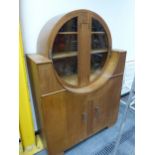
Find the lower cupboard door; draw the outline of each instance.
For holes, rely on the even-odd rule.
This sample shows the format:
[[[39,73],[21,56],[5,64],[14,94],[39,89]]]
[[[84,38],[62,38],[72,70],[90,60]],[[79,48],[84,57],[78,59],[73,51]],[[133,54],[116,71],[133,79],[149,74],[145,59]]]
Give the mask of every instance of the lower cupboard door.
[[[73,94],[67,93],[65,100],[66,110],[67,128],[69,144],[69,147],[74,145],[78,143],[84,139],[87,135],[87,122],[88,116],[87,109],[87,105],[85,101],[85,97],[79,96],[75,94]]]
[[[41,98],[42,117],[43,119],[43,126],[42,128],[46,139],[48,152],[50,152],[49,154],[53,155],[58,154],[58,153],[63,151],[66,147],[68,142],[67,138],[67,134],[66,115],[65,105],[64,101],[65,95],[64,93],[57,93],[59,94],[49,95],[45,96]]]
[[[94,101],[93,104],[93,111],[92,109],[93,113],[93,131],[94,133],[102,129],[107,127],[107,108],[102,99],[98,99]]]

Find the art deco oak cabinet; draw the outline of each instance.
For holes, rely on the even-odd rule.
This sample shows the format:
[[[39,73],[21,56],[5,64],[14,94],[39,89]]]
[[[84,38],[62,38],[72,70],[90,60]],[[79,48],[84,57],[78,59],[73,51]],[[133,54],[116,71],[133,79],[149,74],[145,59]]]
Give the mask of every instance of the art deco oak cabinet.
[[[31,84],[33,95],[38,111],[39,118],[41,126],[41,131],[44,143],[48,150],[48,155],[60,155],[67,149],[101,130],[114,124],[117,119],[122,83],[125,62],[126,52],[124,51],[112,50],[112,41],[110,32],[106,23],[100,16],[93,12],[86,10],[77,10],[72,12],[52,18],[42,29],[39,35],[37,45],[37,54],[27,55],[27,59]]]

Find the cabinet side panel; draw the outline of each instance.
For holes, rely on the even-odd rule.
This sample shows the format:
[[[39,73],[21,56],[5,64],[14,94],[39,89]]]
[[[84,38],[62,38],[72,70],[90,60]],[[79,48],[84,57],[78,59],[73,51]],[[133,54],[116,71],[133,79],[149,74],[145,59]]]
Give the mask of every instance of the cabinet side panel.
[[[119,60],[115,70],[113,74],[113,75],[108,82],[108,85],[106,86],[110,87],[106,89],[108,90],[107,93],[106,99],[107,105],[107,109],[108,111],[107,116],[107,120],[108,126],[110,126],[114,124],[117,119],[119,110],[120,99],[121,95],[122,84],[124,71],[126,56],[126,52],[116,51],[112,51],[115,52],[117,54],[119,54]]]
[[[113,53],[119,54],[119,60],[117,66],[115,70],[114,75],[117,74],[124,73],[125,62],[126,58],[126,52],[121,52],[113,51]]]
[[[37,66],[32,60],[27,57],[28,70],[30,79],[30,83],[32,91],[32,93],[34,104],[36,115],[38,125],[40,129],[42,139],[45,147],[46,147],[46,143],[44,133],[42,132],[43,128],[42,112],[41,105],[40,95],[41,95],[40,89],[40,85],[38,77],[39,77],[38,72]]]
[[[108,90],[107,95],[107,101],[106,101],[107,103],[108,115],[107,115],[109,126],[113,124],[117,120],[119,108],[120,99],[121,95],[122,84],[124,71],[126,55],[126,52],[115,52],[119,54],[119,60],[115,70],[113,74],[113,75],[108,82],[109,88],[106,90]]]
[[[121,76],[110,80],[109,83],[110,86],[111,84],[111,88],[109,89],[109,93],[107,93],[107,101],[106,99],[107,105],[107,122],[108,126],[109,126],[113,125],[116,121],[118,116],[120,101],[121,91],[122,86],[122,82],[123,76]]]

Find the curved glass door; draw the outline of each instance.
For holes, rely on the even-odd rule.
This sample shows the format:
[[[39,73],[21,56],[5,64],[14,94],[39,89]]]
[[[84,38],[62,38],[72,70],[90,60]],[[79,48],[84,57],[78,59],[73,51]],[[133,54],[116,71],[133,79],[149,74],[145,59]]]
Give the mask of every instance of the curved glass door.
[[[98,20],[97,20],[93,18],[87,13],[83,13],[73,18],[64,24],[60,29],[55,39],[52,50],[52,58],[54,67],[59,77],[67,83],[71,85],[81,87],[85,86],[89,84],[93,81],[101,74],[102,70],[103,67],[107,58],[108,52],[108,41],[106,33],[103,27]],[[91,24],[91,28],[90,30],[90,26]]]
[[[53,45],[52,54],[52,58],[54,67],[57,72],[58,75],[66,82],[72,85],[77,85],[77,46],[77,17],[74,18],[70,20],[61,27],[56,37]]]
[[[108,41],[106,33],[103,27],[98,20],[97,20],[93,18],[92,17],[92,21],[91,25],[92,23],[91,36],[91,72],[90,81],[92,81],[96,79],[101,73],[101,70],[103,67],[107,58],[108,52]]]

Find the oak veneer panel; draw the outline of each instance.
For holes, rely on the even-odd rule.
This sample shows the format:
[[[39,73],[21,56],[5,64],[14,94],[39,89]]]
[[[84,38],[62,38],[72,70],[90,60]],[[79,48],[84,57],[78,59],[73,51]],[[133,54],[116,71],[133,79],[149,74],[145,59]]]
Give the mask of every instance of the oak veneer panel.
[[[56,152],[60,150],[62,151],[74,145],[88,137],[104,128],[111,126],[117,119],[120,98],[120,94],[122,82],[122,76],[115,78],[108,81],[106,86],[100,89],[93,93],[81,95],[82,94],[76,94],[66,91],[51,95],[46,95],[42,97],[42,103],[43,115],[44,119],[45,131],[48,141],[49,146],[47,147],[51,150],[56,150]],[[87,114],[85,119],[83,114]]]
[[[48,58],[38,54],[31,54],[27,55],[28,58],[32,60],[35,64],[40,64],[51,63],[52,61]]]
[[[55,75],[51,60],[41,55],[37,54],[38,55],[32,54],[34,55],[30,54],[32,55],[27,55],[27,59],[28,59],[30,63],[31,60],[31,64],[34,64],[30,66],[29,69],[36,73],[35,76],[38,75],[38,77],[35,77],[34,76],[33,82],[37,83],[36,84],[37,89],[36,92],[39,91],[40,91],[40,94],[45,94],[56,91],[62,90],[63,88],[58,81],[56,76]]]
[[[57,80],[55,75],[54,70],[52,64],[41,64],[38,66],[39,76],[41,91],[41,93],[44,94],[56,91],[62,90],[63,88]]]
[[[67,134],[66,114],[66,109],[64,100],[65,94],[63,93],[58,93],[58,94],[43,96],[41,99],[42,103],[41,103],[43,119],[45,128],[44,130],[47,141],[48,150],[50,154],[54,155],[64,151],[64,150],[67,146],[68,141]]]
[[[78,143],[80,141],[84,139],[87,135],[87,118],[83,118],[88,116],[84,116],[87,112],[87,100],[85,96],[85,95],[80,96],[76,94],[71,93],[67,91],[65,94],[65,98],[64,100],[66,108],[66,119],[68,135],[69,142],[69,146],[71,146]]]
[[[102,119],[106,119],[105,120],[107,127],[112,126],[110,125],[114,124],[117,119],[118,113],[119,108],[120,98],[122,83],[123,75],[122,76],[116,77],[113,78],[108,81],[105,87],[105,89],[102,87],[100,91],[101,91],[101,92],[96,92],[99,94],[101,94],[101,93],[102,92],[102,94],[103,95],[97,98],[100,98],[100,104],[104,104],[103,105],[106,110],[104,111],[106,112],[103,111],[103,116],[104,115],[104,112],[105,113],[105,116],[102,117],[104,118]]]
[[[40,65],[39,63],[38,67],[29,59],[31,65],[30,66],[32,71],[32,75],[34,75],[33,80],[32,80],[35,84],[36,89],[35,89],[38,100],[38,105],[42,120],[42,130],[45,135],[48,148],[50,155],[57,154],[61,152],[74,145],[104,128],[112,125],[117,119],[122,82],[123,75],[115,76],[113,75],[106,83],[106,84],[95,91],[91,93],[78,94],[67,91],[56,91],[49,93],[41,95],[39,89],[43,90],[43,86],[40,84],[44,79],[38,77],[41,73],[44,75],[49,71],[45,69],[50,64],[42,64],[47,66],[45,68],[39,69]],[[123,70],[117,67],[123,65],[125,57],[122,57],[122,59],[119,59],[121,65],[117,65],[116,70],[115,68],[114,74],[118,70],[122,72]],[[45,82],[50,79],[52,75],[47,73],[47,76]],[[42,96],[42,100],[40,102],[39,96]],[[87,114],[86,115],[85,119],[83,114]],[[56,82],[59,83],[59,81]]]
[[[118,74],[122,73],[123,75],[124,71],[126,56],[126,52],[125,51],[113,50],[113,53],[115,53],[119,55],[119,60],[115,71],[114,74]]]
[[[107,105],[105,101],[104,100],[104,96],[102,96],[102,97],[94,99],[93,104],[93,111],[92,116],[93,114],[92,129],[92,133],[95,133],[100,130],[106,127],[108,127],[107,122],[108,121],[107,114],[107,109],[106,105]]]
[[[87,103],[87,118],[88,116],[87,121],[87,136],[84,138],[86,138],[92,135],[93,133],[93,117],[94,119],[93,110],[93,100],[90,100],[90,98],[91,94],[88,94],[87,96],[89,99]],[[96,101],[95,97],[94,98]]]
[[[112,126],[116,121],[118,116],[119,108],[120,99],[121,95],[122,82],[123,76],[122,76],[115,78],[112,80],[110,82],[112,88],[110,89],[113,89],[113,93],[109,94],[111,93],[107,94],[107,97],[109,97],[111,104],[107,104],[108,107],[107,108],[109,112],[108,111],[108,116],[107,116],[109,120],[108,123],[110,124],[107,126]],[[114,80],[115,82],[115,83],[113,82]]]
[[[99,131],[104,128],[108,127],[115,123],[115,122],[117,119],[119,107],[120,100],[120,96],[122,84],[122,81],[123,75],[120,76],[112,78],[108,81],[107,82],[105,86],[92,93],[90,93],[89,98],[92,104],[89,105],[93,107],[90,109],[93,109],[91,113],[92,116],[90,117],[92,121],[92,125],[87,127],[91,129],[88,129],[92,132],[91,134],[95,133]]]
[[[84,96],[73,94],[67,91],[66,91],[55,94],[42,96],[42,105],[41,105],[43,110],[42,112],[43,114],[45,130],[47,142],[48,149],[51,154],[59,152],[61,152],[67,148],[68,148],[76,144],[80,141],[84,140],[87,136],[87,121],[88,117],[87,115],[85,119],[83,114],[87,113],[87,98],[84,94]]]
[[[45,147],[47,146],[45,138],[44,129],[44,123],[42,115],[41,100],[40,96],[41,96],[40,86],[39,83],[39,79],[37,65],[30,59],[28,58],[30,57],[27,57],[27,61],[29,74],[31,87],[33,98],[36,115],[37,120],[37,124],[41,132],[41,134],[40,132],[43,143]]]

